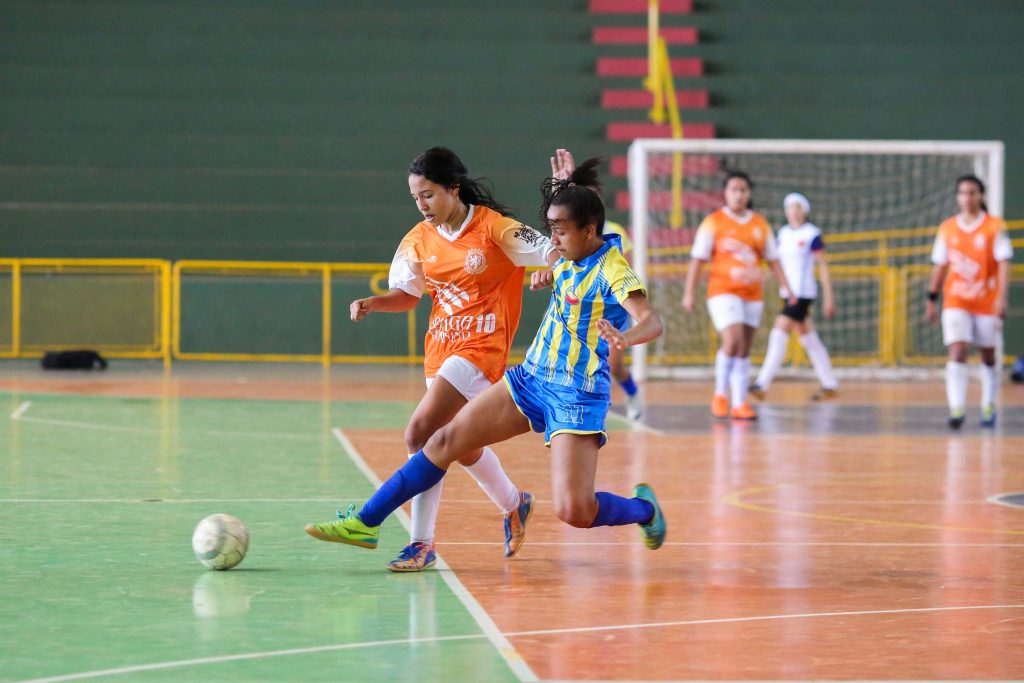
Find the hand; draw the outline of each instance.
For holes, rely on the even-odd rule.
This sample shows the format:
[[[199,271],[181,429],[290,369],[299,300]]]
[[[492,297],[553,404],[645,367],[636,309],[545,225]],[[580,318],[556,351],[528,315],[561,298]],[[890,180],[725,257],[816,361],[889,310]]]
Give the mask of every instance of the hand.
[[[368,298],[354,300],[350,305],[350,319],[353,321],[360,321],[368,315],[370,311],[369,303],[370,299]]]
[[[1007,305],[1006,301],[1001,299],[997,299],[994,303],[994,308],[993,315],[998,318],[1005,318],[1008,312]]]
[[[830,300],[826,300],[823,305],[823,312],[826,319],[832,319],[835,314],[835,308],[834,303]]]
[[[794,306],[798,304],[799,300],[797,296],[790,294],[786,301],[789,306]]]
[[[557,180],[567,180],[575,169],[575,163],[572,155],[567,149],[558,149],[555,156],[550,158],[552,173],[552,177]]]
[[[694,306],[694,296],[692,292],[688,291],[684,295],[682,301],[682,306],[686,312],[693,312]]]
[[[926,303],[925,316],[929,323],[934,324],[936,323],[938,319],[937,308],[935,302],[929,300]]]
[[[553,272],[549,269],[543,269],[531,273],[531,278],[530,291],[536,291],[551,286],[553,282]]]
[[[606,340],[610,346],[623,350],[627,348],[631,345],[622,332],[613,326],[612,323],[605,319],[598,320],[598,329],[600,337]]]

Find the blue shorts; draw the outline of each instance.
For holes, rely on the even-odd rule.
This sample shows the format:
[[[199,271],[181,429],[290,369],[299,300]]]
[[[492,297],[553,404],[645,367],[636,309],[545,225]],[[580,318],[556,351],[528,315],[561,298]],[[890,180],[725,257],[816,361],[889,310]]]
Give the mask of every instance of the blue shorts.
[[[551,439],[555,434],[568,433],[585,435],[599,434],[599,447],[606,443],[605,420],[610,404],[610,397],[540,380],[519,365],[505,371],[504,381],[516,406],[529,422],[531,429],[536,432],[543,432],[545,436],[545,445],[550,446]]]

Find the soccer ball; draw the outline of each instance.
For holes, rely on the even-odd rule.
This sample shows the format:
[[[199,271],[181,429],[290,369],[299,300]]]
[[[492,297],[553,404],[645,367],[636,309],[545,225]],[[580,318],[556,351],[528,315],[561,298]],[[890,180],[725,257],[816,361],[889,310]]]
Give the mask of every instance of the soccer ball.
[[[192,545],[196,558],[206,567],[217,570],[227,570],[239,564],[245,556],[247,550],[249,538],[247,529],[239,519],[229,514],[215,514],[202,519],[196,527],[192,539]]]

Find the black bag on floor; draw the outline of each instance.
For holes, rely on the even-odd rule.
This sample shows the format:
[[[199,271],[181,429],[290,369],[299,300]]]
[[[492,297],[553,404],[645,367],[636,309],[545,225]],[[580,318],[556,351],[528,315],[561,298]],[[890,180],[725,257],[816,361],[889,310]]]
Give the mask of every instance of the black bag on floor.
[[[105,369],[108,365],[107,361],[97,352],[90,350],[68,350],[70,351],[46,352],[42,359],[41,364],[44,369]]]

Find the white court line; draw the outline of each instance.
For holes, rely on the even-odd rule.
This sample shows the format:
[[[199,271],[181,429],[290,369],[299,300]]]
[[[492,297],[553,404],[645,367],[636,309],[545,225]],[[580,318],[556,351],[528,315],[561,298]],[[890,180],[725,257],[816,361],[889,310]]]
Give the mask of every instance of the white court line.
[[[1024,543],[920,543],[824,542],[705,542],[665,541],[662,546],[709,547],[900,547],[931,547],[940,548],[963,547],[1024,547]],[[636,542],[567,542],[563,541],[547,542],[530,540],[530,546],[593,546],[597,547],[606,546],[636,546]],[[440,545],[476,545],[499,546],[504,544],[494,541],[445,541]]]
[[[19,405],[17,409],[10,414],[10,419],[14,420],[18,420],[22,419],[24,415],[32,404],[32,401],[26,401]]]
[[[53,683],[190,666],[305,654],[311,654],[341,650],[435,642],[472,640],[486,638],[487,634],[471,634],[458,636],[442,636],[327,645],[178,660],[76,673],[26,680],[20,683]],[[503,637],[528,637],[542,635],[556,635],[701,625],[831,617],[842,617],[996,609],[1024,609],[1024,604],[1007,605],[985,605],[836,612],[791,614],[692,620],[571,628],[535,630],[506,633]]]
[[[478,602],[465,587],[439,553],[436,556],[437,567],[442,571],[438,573],[463,604],[519,680],[532,682],[540,680]],[[354,445],[340,428],[335,428],[331,431],[357,467],[376,488],[380,488],[383,482],[368,465]],[[394,513],[407,532],[411,527],[411,518],[400,506]]]
[[[105,499],[93,498],[64,499],[56,498],[16,498],[0,499],[0,503],[51,504],[169,504],[219,503],[226,504],[257,503],[263,504],[274,503],[304,504],[309,503],[328,503],[332,504],[356,502],[364,498],[359,496],[344,496],[340,497],[302,498],[241,498],[237,499],[211,498],[190,499],[138,498]]]
[[[12,419],[17,419],[24,422],[79,429],[88,429],[96,431],[106,431],[160,435],[166,430],[135,427],[128,427],[86,422],[56,420],[41,418],[17,416],[12,414]],[[190,434],[208,436],[268,438],[277,438],[308,441],[321,440],[320,436],[303,433],[261,432],[237,432],[229,431],[210,430],[189,432]],[[22,407],[30,405],[27,401]]]

